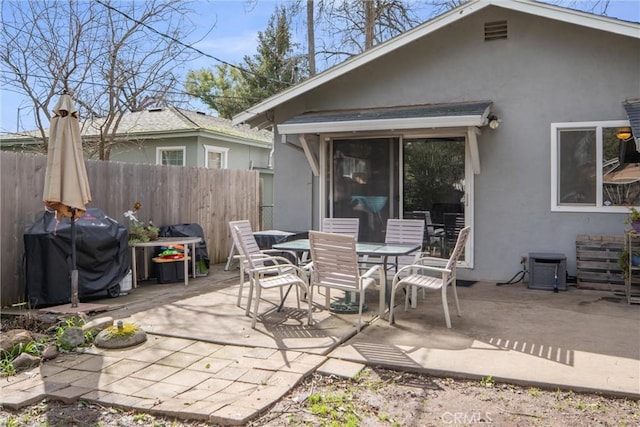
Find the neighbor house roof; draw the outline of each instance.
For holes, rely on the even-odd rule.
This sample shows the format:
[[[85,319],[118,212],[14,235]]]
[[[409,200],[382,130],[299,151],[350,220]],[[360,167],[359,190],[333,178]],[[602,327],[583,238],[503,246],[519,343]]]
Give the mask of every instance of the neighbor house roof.
[[[243,144],[266,146],[272,143],[274,137],[270,131],[258,130],[247,125],[234,125],[230,120],[205,114],[201,112],[181,109],[173,107],[163,107],[125,114],[118,125],[117,136],[122,137],[154,137],[159,138],[171,135],[178,135],[196,132],[204,132],[214,138]],[[81,131],[83,138],[91,138],[99,135],[99,128],[105,122],[103,117],[82,122]],[[0,140],[6,143],[29,139],[37,143],[41,136],[36,130],[27,133],[0,135]]]
[[[490,6],[494,6],[546,18],[633,38],[640,39],[640,24],[620,20],[528,0],[473,0],[460,6],[361,54],[345,61],[299,84],[281,92],[246,110],[233,118],[233,124],[247,123],[254,127],[265,128],[272,125],[267,116],[269,111],[330,81],[383,56],[397,49]]]

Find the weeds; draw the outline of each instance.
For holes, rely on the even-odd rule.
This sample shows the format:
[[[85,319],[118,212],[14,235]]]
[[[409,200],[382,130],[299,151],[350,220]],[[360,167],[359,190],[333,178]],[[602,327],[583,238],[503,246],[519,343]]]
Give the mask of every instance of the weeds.
[[[356,408],[351,399],[345,393],[329,394],[328,395],[314,394],[310,395],[308,399],[309,409],[311,413],[322,418],[321,426],[334,427],[355,427],[359,425],[359,418],[355,410]]]
[[[495,385],[495,381],[492,376],[487,376],[489,377],[484,377],[480,380],[480,384],[485,387],[490,388],[494,387]]]
[[[532,387],[527,390],[527,391],[530,396],[536,397],[541,395],[542,394],[542,390],[538,388],[534,387]]]
[[[64,350],[73,350],[63,345],[60,340],[66,329],[73,327],[81,327],[86,323],[84,319],[74,316],[65,319],[63,324],[57,326],[53,329],[47,329],[48,336],[44,338],[33,340],[27,343],[20,343],[13,346],[8,350],[3,352],[0,356],[0,376],[4,377],[11,376],[16,374],[16,370],[13,364],[14,360],[23,353],[36,357],[41,357],[44,350],[48,344],[55,343],[56,346]],[[42,326],[40,320],[28,314],[22,316],[22,319],[25,324],[23,328],[28,329],[28,325],[35,326]],[[92,343],[95,337],[91,331],[84,333],[85,339],[85,343]]]

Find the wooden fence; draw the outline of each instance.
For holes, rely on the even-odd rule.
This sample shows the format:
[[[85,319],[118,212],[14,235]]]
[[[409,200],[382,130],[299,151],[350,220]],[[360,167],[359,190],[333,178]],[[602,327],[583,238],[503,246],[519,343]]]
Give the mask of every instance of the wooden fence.
[[[151,219],[156,226],[173,224],[196,223],[203,228],[211,264],[225,261],[231,246],[231,238],[228,228],[228,221],[248,218],[255,228],[259,229],[260,184],[258,171],[244,170],[223,170],[188,167],[164,166],[114,162],[86,161],[87,170],[93,201],[87,206],[100,209],[112,218],[125,225],[124,212],[133,209],[135,201],[141,201],[142,207],[138,213],[138,219],[145,222]],[[34,222],[44,209],[42,198],[47,156],[32,154],[0,152],[0,204],[1,208],[0,221],[0,304],[4,306],[24,301],[26,285],[23,259],[25,250],[23,242],[24,233]]]

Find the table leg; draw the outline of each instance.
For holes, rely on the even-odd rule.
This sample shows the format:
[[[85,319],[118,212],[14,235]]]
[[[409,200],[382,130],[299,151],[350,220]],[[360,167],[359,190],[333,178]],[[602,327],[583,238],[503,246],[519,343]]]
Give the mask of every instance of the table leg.
[[[132,286],[133,288],[137,288],[137,270],[136,251],[136,247],[131,246],[132,254],[131,252],[132,272]]]
[[[196,255],[195,257],[196,251],[196,244],[194,243],[193,242],[192,247],[190,253],[191,254],[192,264],[192,278],[196,278],[197,277],[196,268],[197,268],[196,265],[197,264],[196,259]]]
[[[149,277],[149,264],[148,249],[145,245],[145,247],[143,247],[144,267],[144,280],[147,280]]]
[[[188,255],[189,251],[188,249],[188,245],[185,245],[185,250],[183,255],[183,259],[184,279],[184,285],[186,286],[188,285],[189,275],[189,267],[188,262],[189,258]]]

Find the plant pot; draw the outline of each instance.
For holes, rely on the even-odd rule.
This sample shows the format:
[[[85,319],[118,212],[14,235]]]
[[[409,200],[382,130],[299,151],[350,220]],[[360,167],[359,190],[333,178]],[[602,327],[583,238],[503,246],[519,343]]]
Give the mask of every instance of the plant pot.
[[[632,228],[638,233],[640,233],[640,220],[636,220],[631,222]]]

